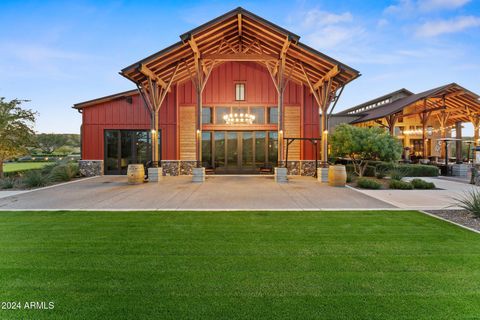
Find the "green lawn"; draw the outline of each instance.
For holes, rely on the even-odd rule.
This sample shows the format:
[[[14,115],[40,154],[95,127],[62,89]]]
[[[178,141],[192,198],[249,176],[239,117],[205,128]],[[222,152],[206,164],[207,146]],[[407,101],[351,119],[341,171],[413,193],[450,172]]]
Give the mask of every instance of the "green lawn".
[[[27,170],[34,169],[38,169],[42,168],[47,165],[54,163],[55,162],[18,162],[14,163],[5,163],[4,166],[4,172],[10,172]]]
[[[0,212],[0,301],[54,301],[54,310],[0,310],[0,319],[295,319],[478,319],[480,315],[480,235],[416,212],[391,212],[84,212]]]

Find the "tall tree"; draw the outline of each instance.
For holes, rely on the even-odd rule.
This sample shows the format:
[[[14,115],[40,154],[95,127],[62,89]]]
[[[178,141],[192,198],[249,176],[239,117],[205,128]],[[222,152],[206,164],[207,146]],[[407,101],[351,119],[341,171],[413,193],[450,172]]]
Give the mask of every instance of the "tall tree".
[[[69,140],[68,136],[64,134],[57,134],[44,133],[36,135],[36,142],[38,146],[42,151],[43,152],[49,154],[61,147],[68,144]]]
[[[4,174],[3,169],[3,164],[5,160],[25,154],[28,151],[27,148],[33,146],[35,142],[33,127],[35,123],[37,113],[31,110],[22,108],[22,103],[27,101],[15,99],[7,102],[4,97],[0,97],[0,178],[3,178]]]
[[[355,173],[362,177],[369,162],[374,160],[389,161],[399,160],[401,156],[402,148],[400,141],[381,128],[377,127],[370,128],[351,126],[353,125],[342,124],[335,128],[330,141],[332,154],[338,157],[346,157],[351,159],[354,167]]]

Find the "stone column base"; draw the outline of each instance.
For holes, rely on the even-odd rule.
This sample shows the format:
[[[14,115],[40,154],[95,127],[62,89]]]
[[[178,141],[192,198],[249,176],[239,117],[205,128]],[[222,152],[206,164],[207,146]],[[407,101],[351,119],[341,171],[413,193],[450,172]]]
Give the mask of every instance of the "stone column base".
[[[320,182],[324,183],[328,183],[328,173],[329,169],[327,168],[317,168],[317,180]]]
[[[103,160],[79,160],[79,171],[81,175],[87,177],[100,176],[104,174],[104,164]]]
[[[287,168],[281,167],[276,167],[275,166],[274,171],[275,182],[280,183],[284,183],[288,182],[287,173]]]
[[[162,180],[163,180],[163,171],[162,167],[153,168],[152,166],[152,168],[148,168],[148,178],[149,182],[158,182]]]
[[[196,182],[203,183],[205,180],[205,168],[203,167],[199,167],[201,168],[193,168],[192,173],[193,173],[192,182]]]

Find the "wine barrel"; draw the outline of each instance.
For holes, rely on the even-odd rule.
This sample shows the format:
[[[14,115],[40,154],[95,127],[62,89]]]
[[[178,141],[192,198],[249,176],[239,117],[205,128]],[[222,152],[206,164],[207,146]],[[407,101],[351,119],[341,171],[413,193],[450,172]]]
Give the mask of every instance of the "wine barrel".
[[[346,169],[344,165],[331,165],[333,166],[329,166],[328,177],[329,184],[330,186],[339,187],[345,187],[347,178],[346,171]]]
[[[140,184],[144,182],[144,179],[145,173],[143,164],[130,164],[129,163],[127,172],[128,180],[128,184]]]

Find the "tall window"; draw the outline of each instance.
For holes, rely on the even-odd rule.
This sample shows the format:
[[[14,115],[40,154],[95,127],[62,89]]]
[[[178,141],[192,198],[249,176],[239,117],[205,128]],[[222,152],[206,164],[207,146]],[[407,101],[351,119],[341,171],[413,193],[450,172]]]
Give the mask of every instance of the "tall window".
[[[245,84],[243,83],[236,83],[235,86],[235,100],[238,101],[244,101],[245,99]]]

